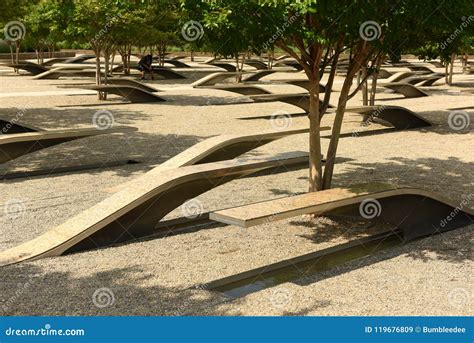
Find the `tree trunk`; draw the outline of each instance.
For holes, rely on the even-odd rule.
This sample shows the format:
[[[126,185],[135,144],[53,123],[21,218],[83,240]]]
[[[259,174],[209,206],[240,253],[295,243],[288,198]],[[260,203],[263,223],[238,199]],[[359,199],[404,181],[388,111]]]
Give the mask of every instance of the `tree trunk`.
[[[368,104],[368,91],[367,72],[367,67],[365,66],[364,65],[361,69],[361,76],[363,81],[362,90],[362,94],[363,106],[367,106]]]
[[[190,54],[191,62],[194,62],[194,53],[193,49],[191,49]]]
[[[310,95],[309,114],[310,127],[309,138],[309,191],[312,192],[322,190],[322,173],[321,150],[320,123],[319,94],[319,86],[320,80],[318,67],[310,80],[310,84],[309,97]]]
[[[322,118],[327,110],[330,101],[332,88],[337,69],[339,54],[341,53],[337,52],[337,56],[334,56],[333,60],[331,64],[331,69],[328,78],[328,80],[325,86],[325,92],[322,106],[320,109],[320,118]]]
[[[377,59],[375,72],[373,74],[370,96],[370,103],[369,101],[370,106],[374,106],[375,102],[377,84],[378,80],[379,71],[384,59],[384,55],[380,55]]]
[[[101,85],[101,67],[100,58],[101,48],[97,47],[94,50],[94,52],[96,56],[96,85]],[[103,95],[102,92],[99,91],[97,92],[98,96],[98,100],[102,100],[103,99]]]
[[[349,75],[350,71],[350,67],[348,73],[348,74],[343,84],[339,98],[336,113],[335,119],[333,125],[332,133],[327,153],[326,160],[326,164],[324,174],[322,189],[329,189],[331,186],[332,179],[337,149],[345,111],[347,99],[353,82],[353,75]]]
[[[15,41],[16,51],[16,59],[15,61],[18,65],[19,61],[19,56],[21,43],[20,40],[16,40],[18,41]]]
[[[445,66],[445,80],[446,84],[449,84],[449,62],[447,62]]]
[[[449,74],[448,85],[452,86],[453,73],[453,69],[455,61],[456,55],[457,54],[453,53],[451,54],[450,67]]]

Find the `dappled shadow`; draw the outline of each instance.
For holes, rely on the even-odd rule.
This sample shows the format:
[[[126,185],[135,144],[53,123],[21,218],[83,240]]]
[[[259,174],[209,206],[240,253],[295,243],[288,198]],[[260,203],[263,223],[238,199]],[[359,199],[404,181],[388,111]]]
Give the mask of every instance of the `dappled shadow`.
[[[131,265],[125,268],[115,268],[102,271],[82,271],[81,276],[73,276],[73,272],[67,271],[61,271],[61,267],[49,269],[39,264],[24,263],[0,269],[1,280],[0,287],[0,314],[5,315],[144,315],[176,316],[199,315],[203,312],[209,311],[216,315],[241,315],[240,310],[231,311],[218,308],[226,301],[221,296],[200,290],[178,285],[173,287],[163,286],[155,275],[146,272],[138,265]],[[98,307],[95,303],[102,305],[111,304],[102,308]]]
[[[471,227],[462,228],[415,241],[388,249],[367,257],[354,260],[332,268],[328,270],[305,276],[292,282],[301,286],[306,286],[317,282],[376,264],[403,255],[413,259],[418,259],[424,262],[428,262],[438,260],[460,263],[464,263],[472,261],[472,240],[471,234],[472,232],[472,224]]]
[[[84,138],[49,147],[20,157],[0,165],[0,176],[17,173],[25,173],[43,171],[42,177],[53,176],[48,173],[59,168],[83,167],[89,165],[97,165],[98,168],[89,169],[77,172],[92,174],[99,174],[107,171],[111,171],[120,176],[129,176],[138,171],[145,171],[165,161],[202,140],[199,136],[177,135],[170,134],[166,135],[140,132],[131,132],[123,134],[111,134]],[[115,162],[131,160],[141,162],[136,164],[113,165]],[[8,181],[9,182],[21,182],[22,178]],[[72,170],[67,173],[75,172]]]

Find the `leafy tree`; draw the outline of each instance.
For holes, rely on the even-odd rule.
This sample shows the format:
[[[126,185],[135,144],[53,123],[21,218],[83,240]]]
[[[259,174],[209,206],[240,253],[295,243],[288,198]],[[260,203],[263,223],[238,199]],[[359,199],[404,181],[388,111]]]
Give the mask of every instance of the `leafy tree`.
[[[331,187],[334,165],[347,101],[366,85],[366,80],[376,72],[387,54],[406,50],[432,37],[427,33],[439,23],[453,30],[453,23],[449,26],[443,17],[456,18],[472,12],[472,4],[465,0],[454,0],[448,4],[441,0],[430,0],[423,2],[412,0],[400,0],[394,3],[383,0],[342,0],[338,1],[324,0],[306,0],[291,2],[284,0],[236,1],[210,1],[184,0],[184,7],[195,14],[204,25],[205,31],[213,50],[223,55],[235,54],[249,48],[258,48],[261,42],[268,42],[284,51],[295,59],[302,67],[310,83],[309,93],[310,97],[309,122],[310,128],[309,148],[310,152],[310,192]],[[323,175],[321,155],[320,121],[327,109],[331,96],[331,91],[338,64],[344,62],[346,69],[342,86],[339,96]],[[319,83],[324,73],[328,73],[326,90],[321,106],[319,98]],[[359,84],[353,89],[353,79],[362,69],[363,75]],[[348,57],[346,61],[342,61],[343,54]]]

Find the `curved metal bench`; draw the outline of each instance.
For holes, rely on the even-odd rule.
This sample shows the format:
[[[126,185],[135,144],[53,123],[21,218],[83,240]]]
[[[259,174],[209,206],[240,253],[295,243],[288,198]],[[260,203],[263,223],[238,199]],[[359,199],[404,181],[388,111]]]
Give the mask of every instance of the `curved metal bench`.
[[[225,62],[213,62],[209,63],[206,63],[212,66],[218,67],[224,69],[229,72],[236,72],[237,70],[237,68],[232,64]]]
[[[302,109],[307,113],[309,113],[309,93],[297,93],[295,94],[275,94],[261,95],[249,96],[255,102],[273,102],[278,101],[287,103],[298,107]],[[328,108],[332,108],[335,106],[329,105]],[[321,99],[320,102],[321,104]]]
[[[57,67],[59,68],[50,69],[40,74],[38,74],[32,78],[37,80],[42,79],[58,79],[61,77],[70,76],[75,77],[73,76],[88,77],[95,77],[96,73],[95,69],[84,69],[78,68],[68,69],[68,67]]]
[[[124,189],[36,238],[0,253],[0,267],[24,261],[60,255],[64,253],[103,246],[147,235],[153,233],[155,225],[167,214],[188,200],[216,187],[239,177],[267,169],[308,163],[308,154],[296,153],[287,153],[278,157],[266,156],[255,158],[230,160],[178,168],[166,169],[158,167],[127,183]]]
[[[192,83],[191,86],[193,87],[212,86],[216,84],[232,77],[234,77],[239,73],[235,72],[217,72],[208,75]]]
[[[178,59],[168,59],[163,62],[173,65],[174,67],[181,68],[191,68],[191,66],[183,62],[179,61],[179,57]]]
[[[404,95],[407,98],[413,98],[429,96],[427,93],[408,83],[402,82],[394,82],[396,83],[391,83],[383,85],[383,87],[390,89],[397,93]]]
[[[235,84],[229,84],[227,85],[217,85],[206,87],[208,89],[215,89],[219,90],[228,91],[244,95],[255,95],[268,94],[272,94],[271,92],[260,87],[255,85]]]
[[[49,70],[49,68],[38,64],[26,61],[21,61],[18,63],[3,63],[3,61],[0,65],[8,67],[17,69],[24,70],[34,75],[37,75],[45,72]]]
[[[462,227],[474,223],[474,209],[463,207],[434,193],[419,189],[383,184],[372,183],[355,185],[347,188],[337,188],[267,201],[217,211],[210,213],[210,219],[215,221],[247,228],[253,226],[306,214],[327,215],[348,215],[373,219],[376,218],[392,224],[396,228],[401,229],[405,240],[410,240]]]
[[[346,112],[351,112],[363,115],[363,122],[372,121],[401,130],[416,128],[427,127],[432,126],[432,124],[418,115],[414,112],[404,107],[389,105],[376,105],[374,106],[350,106],[346,107]]]
[[[131,102],[134,103],[163,102],[167,100],[153,93],[134,86],[120,85],[75,85],[74,88],[78,88],[103,92],[117,95],[125,98]]]
[[[258,70],[266,70],[268,69],[268,65],[261,61],[257,60],[248,60],[244,61],[244,64],[248,65]]]
[[[278,72],[277,70],[270,70],[266,69],[268,70],[260,70],[253,74],[247,77],[242,79],[243,82],[254,81],[258,81],[262,78],[268,75]]]

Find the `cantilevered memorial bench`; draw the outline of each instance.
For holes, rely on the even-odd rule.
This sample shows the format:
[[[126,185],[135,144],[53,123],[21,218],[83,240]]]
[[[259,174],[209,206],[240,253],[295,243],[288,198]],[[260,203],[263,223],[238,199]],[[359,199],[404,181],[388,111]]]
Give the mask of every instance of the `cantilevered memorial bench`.
[[[0,135],[0,163],[4,163],[26,154],[59,144],[82,138],[106,134],[117,133],[125,133],[137,130],[131,127],[117,127],[101,130],[95,128],[91,129],[44,130],[22,125],[16,123],[10,128],[8,121],[1,121],[4,129],[2,131],[7,134]]]
[[[432,126],[431,123],[414,112],[404,107],[391,105],[375,105],[373,106],[350,106],[346,107],[346,112],[356,113],[363,116],[363,122],[370,122],[372,121],[383,125],[392,127],[397,130],[402,130],[427,127]]]
[[[432,123],[431,123],[414,112],[404,107],[391,105],[376,105],[372,106],[346,106],[346,112],[359,114],[363,117],[361,121],[368,123],[375,122],[390,128],[377,131],[367,131],[367,134],[371,134],[396,130],[414,129],[432,126]],[[260,119],[271,119],[273,116],[263,116],[259,117],[250,117],[238,118],[245,120],[257,118]],[[324,115],[329,115],[335,113],[336,107],[328,108],[328,112]],[[309,103],[301,107],[301,108],[309,106]],[[323,136],[323,138],[329,138],[332,136]],[[366,133],[359,132],[360,136]],[[308,103],[309,99],[305,99]],[[302,102],[305,100],[299,100]]]
[[[413,76],[427,74],[426,72],[425,72],[406,71],[402,72],[398,72],[393,74],[389,77],[386,79],[380,80],[382,81],[384,81],[379,84],[383,84],[384,85],[389,83],[398,82]]]
[[[149,92],[141,88],[135,86],[108,84],[110,85],[75,85],[72,87],[77,88],[91,90],[117,95],[125,98],[131,102],[136,103],[163,102],[167,100],[151,92]]]
[[[161,67],[153,66],[153,73],[164,78],[165,79],[173,80],[174,79],[187,79],[185,78],[187,77],[180,73],[165,67]]]
[[[229,72],[236,72],[237,70],[236,66],[232,64],[225,62],[212,62],[206,64],[217,67],[224,69]]]
[[[244,64],[248,65],[258,70],[266,70],[268,69],[268,65],[265,63],[261,61],[257,60],[247,60],[243,62],[245,63]]]
[[[191,68],[191,66],[183,62],[178,60],[179,59],[165,59],[164,62],[172,65],[177,68]]]
[[[408,83],[402,82],[394,82],[392,83],[384,84],[383,87],[387,88],[395,92],[403,95],[407,98],[413,98],[429,96],[429,94],[428,94],[422,90]]]
[[[310,132],[308,127],[303,129],[291,129],[266,131],[256,134],[245,134],[247,135],[235,134],[221,135],[209,138],[201,142],[196,144],[161,164],[159,168],[175,168],[184,166],[215,162],[235,158],[247,152],[279,139],[293,135]],[[319,131],[328,131],[331,127],[321,127]]]
[[[96,57],[94,54],[83,54],[69,59],[64,62],[64,63],[77,64],[85,62],[87,60],[92,59]]]
[[[271,84],[278,84],[276,83],[288,84],[303,88],[304,89],[308,91],[309,91],[310,85],[310,84],[309,80],[305,79],[276,79],[271,81],[270,85]],[[320,84],[319,85],[319,92],[325,92],[326,89],[324,85]],[[261,85],[270,84],[267,82],[263,83],[261,83]]]
[[[228,91],[236,93],[243,95],[256,95],[267,94],[271,94],[273,93],[263,88],[256,85],[248,85],[239,83],[237,84],[223,84],[204,87],[207,89],[215,89],[224,91]]]
[[[280,67],[282,66],[287,67],[291,67],[298,71],[302,71],[303,69],[303,68],[297,61],[291,60],[283,60],[274,64],[274,67]]]
[[[402,187],[386,184],[360,184],[345,188],[337,188],[267,201],[211,212],[210,219],[215,221],[247,228],[257,225],[294,217],[305,214],[328,215],[339,215],[360,217],[365,214],[389,223],[403,232],[403,238],[407,241],[426,236],[462,227],[474,223],[474,210],[466,207],[459,209],[459,204],[444,198],[437,194],[414,188]]]
[[[131,86],[137,88],[138,88],[146,92],[154,93],[155,92],[160,92],[160,90],[149,86],[146,84],[130,78],[123,78],[119,77],[115,78],[110,78],[110,76],[107,80],[108,84],[112,85]],[[78,86],[90,85],[94,85],[95,84],[91,83],[69,84],[71,83],[63,85],[57,85],[58,88],[78,88]]]
[[[206,139],[173,157],[139,178],[123,185],[122,191],[100,203],[56,228],[33,240],[17,247],[0,253],[0,266],[43,257],[60,255],[72,248],[74,251],[97,247],[87,237],[92,236],[95,242],[107,245],[132,238],[128,233],[124,235],[123,228],[130,230],[136,238],[152,233],[155,226],[164,216],[187,200],[217,186],[241,176],[245,176],[264,169],[305,165],[308,160],[307,154],[297,153],[284,153],[277,157],[270,156],[266,157],[235,160],[230,160],[242,154],[275,140],[297,134],[307,133],[309,128],[261,132],[257,134],[237,135],[222,135]],[[320,127],[321,131],[329,130],[329,127]]]
[[[90,68],[86,69],[76,68],[69,69],[68,67],[58,67],[56,68],[50,69],[40,74],[36,75],[32,78],[37,80],[44,79],[58,79],[61,77],[95,77],[96,73],[95,69]]]
[[[160,166],[125,184],[122,190],[36,238],[0,253],[0,267],[24,261],[60,255],[67,253],[108,245],[153,234],[158,223],[167,214],[181,205],[186,201],[218,186],[237,178],[268,169],[307,164],[308,154],[295,152],[282,154],[278,156],[265,156],[242,159],[236,159],[177,168],[160,168]]]
[[[309,93],[293,93],[289,94],[274,94],[249,96],[253,101],[258,103],[265,102],[276,102],[274,101],[284,102],[298,107],[302,109],[307,113],[309,113]],[[332,108],[335,106],[329,105],[328,108]]]
[[[34,75],[37,75],[45,72],[49,70],[49,68],[45,66],[36,63],[25,61],[21,61],[18,63],[0,63],[1,66],[4,66],[17,69],[24,70]]]
[[[420,75],[414,76],[403,79],[403,83],[408,83],[412,85],[431,85],[435,82],[444,77],[446,75],[439,73],[434,73],[436,74],[432,74]]]
[[[192,83],[191,86],[194,87],[212,86],[223,81],[228,79],[232,77],[235,77],[239,74],[236,72],[217,72],[208,75]]]
[[[144,83],[138,81],[134,79],[128,78],[121,78],[117,77],[111,78],[109,77],[107,80],[108,84],[126,86],[130,86],[141,89],[141,90],[152,93],[156,92],[160,92],[160,90],[149,86]]]

